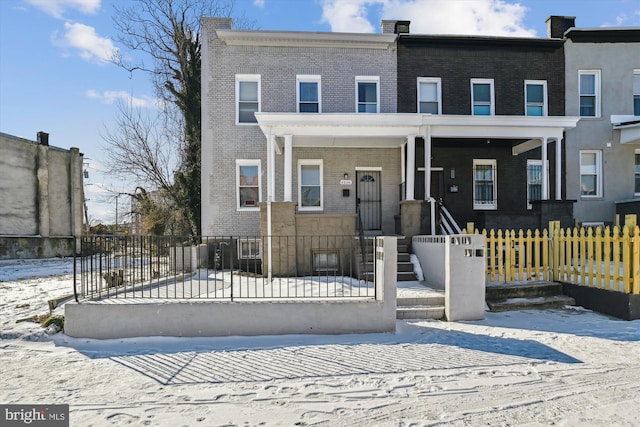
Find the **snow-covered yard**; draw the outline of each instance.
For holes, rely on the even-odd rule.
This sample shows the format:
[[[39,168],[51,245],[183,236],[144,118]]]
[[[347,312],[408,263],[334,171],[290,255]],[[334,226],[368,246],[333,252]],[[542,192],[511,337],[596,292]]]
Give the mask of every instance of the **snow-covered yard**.
[[[48,312],[47,301],[72,292],[71,260],[43,260],[39,261],[0,261],[0,367],[0,403],[70,404],[71,426],[139,425],[164,426],[270,425],[333,426],[486,425],[635,426],[640,414],[640,320],[627,322],[577,308],[556,310],[486,313],[485,321],[454,323],[434,321],[398,321],[396,334],[321,336],[278,336],[210,338],[150,338],[111,340],[72,339],[61,333],[49,335],[37,323],[15,321]]]

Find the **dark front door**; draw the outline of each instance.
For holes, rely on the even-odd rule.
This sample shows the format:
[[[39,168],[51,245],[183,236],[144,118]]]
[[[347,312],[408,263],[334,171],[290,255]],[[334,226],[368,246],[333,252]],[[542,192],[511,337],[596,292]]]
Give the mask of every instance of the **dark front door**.
[[[444,200],[445,193],[444,188],[444,175],[443,170],[431,170],[431,188],[430,195],[437,201]],[[424,170],[416,171],[415,180],[415,200],[425,200],[425,193],[424,189],[425,185],[424,180]]]
[[[359,208],[359,213],[363,230],[381,230],[381,171],[356,171],[357,189],[356,197]]]

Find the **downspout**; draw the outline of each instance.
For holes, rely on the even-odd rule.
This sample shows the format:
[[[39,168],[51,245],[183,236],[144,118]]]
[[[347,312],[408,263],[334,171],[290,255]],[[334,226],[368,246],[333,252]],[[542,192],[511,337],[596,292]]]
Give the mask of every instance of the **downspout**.
[[[273,144],[271,128],[269,126],[267,149],[267,234],[268,268],[268,282],[272,282],[272,208],[271,203],[273,198],[271,181],[272,179],[272,170],[271,172],[273,153]]]

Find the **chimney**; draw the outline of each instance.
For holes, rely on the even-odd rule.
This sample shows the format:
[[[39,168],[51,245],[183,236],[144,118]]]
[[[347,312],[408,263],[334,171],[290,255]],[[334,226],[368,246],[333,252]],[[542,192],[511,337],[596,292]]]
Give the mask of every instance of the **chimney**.
[[[233,19],[231,18],[211,18],[211,22],[213,23],[213,28],[216,30],[232,30],[233,28]]]
[[[48,146],[49,144],[49,134],[41,131],[37,133],[37,142],[42,145]]]
[[[547,28],[547,38],[564,38],[564,33],[570,28],[575,27],[575,17],[569,16],[551,16],[546,20]]]
[[[386,20],[382,20],[382,34],[409,34],[410,21]]]

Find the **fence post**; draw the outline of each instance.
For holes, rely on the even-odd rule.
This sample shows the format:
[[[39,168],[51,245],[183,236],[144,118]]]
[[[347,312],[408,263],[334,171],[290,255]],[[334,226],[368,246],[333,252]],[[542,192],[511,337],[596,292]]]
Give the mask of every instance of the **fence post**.
[[[559,248],[559,242],[557,242],[560,226],[560,221],[549,221],[549,254],[551,254],[551,262],[552,278],[554,282],[559,280]]]

